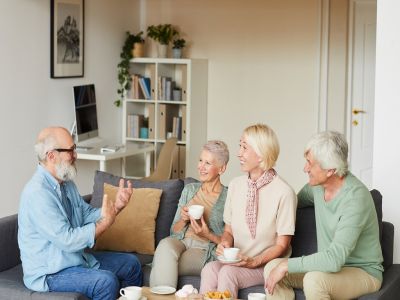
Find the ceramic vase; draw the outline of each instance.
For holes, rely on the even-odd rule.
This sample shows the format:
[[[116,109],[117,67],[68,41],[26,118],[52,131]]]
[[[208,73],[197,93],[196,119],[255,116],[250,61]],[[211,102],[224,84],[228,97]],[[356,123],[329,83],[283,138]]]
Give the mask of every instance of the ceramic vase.
[[[173,48],[172,50],[173,58],[179,59],[182,58],[182,48]]]
[[[167,56],[167,51],[168,45],[160,44],[158,44],[157,51],[158,57],[161,58],[166,58]]]

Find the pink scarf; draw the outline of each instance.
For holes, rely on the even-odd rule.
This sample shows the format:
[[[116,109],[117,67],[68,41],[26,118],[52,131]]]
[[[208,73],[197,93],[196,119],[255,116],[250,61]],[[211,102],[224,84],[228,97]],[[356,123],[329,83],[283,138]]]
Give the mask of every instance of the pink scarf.
[[[257,216],[258,208],[259,196],[258,190],[265,185],[269,184],[276,176],[276,171],[272,168],[265,172],[264,172],[262,176],[255,182],[248,178],[247,182],[248,184],[247,202],[246,207],[246,222],[249,228],[253,240],[256,236]]]

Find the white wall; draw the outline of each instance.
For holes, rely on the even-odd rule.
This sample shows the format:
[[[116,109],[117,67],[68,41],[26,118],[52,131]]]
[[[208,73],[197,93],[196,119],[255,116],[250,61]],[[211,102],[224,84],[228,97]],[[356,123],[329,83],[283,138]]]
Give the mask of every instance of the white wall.
[[[208,138],[219,138],[226,141],[230,149],[232,158],[224,179],[225,183],[241,173],[236,156],[240,135],[245,127],[256,122],[268,123],[277,132],[281,145],[281,154],[278,164],[278,171],[297,189],[304,184],[306,178],[302,172],[303,162],[303,147],[308,138],[316,131],[317,117],[319,33],[319,0],[254,0],[250,2],[234,0],[209,0],[197,1],[175,0],[148,0],[142,22],[146,26],[151,24],[168,23],[179,25],[190,45],[186,52],[189,57],[205,58],[209,60]]]
[[[399,203],[400,196],[398,187],[399,183],[400,157],[399,153],[400,145],[399,127],[398,123],[400,108],[400,40],[399,36],[400,20],[398,16],[400,9],[400,2],[397,0],[378,0],[377,29],[376,70],[375,110],[374,146],[373,183],[374,187],[381,191],[383,198],[383,219],[392,222],[395,227],[395,237],[394,260],[396,263],[400,263],[400,207]]]
[[[125,30],[139,31],[139,23],[144,31],[148,24],[171,23],[180,27],[189,43],[186,53],[188,57],[205,58],[209,60],[208,138],[221,138],[229,144],[232,160],[223,179],[225,183],[241,173],[236,158],[237,146],[242,130],[247,126],[256,122],[268,123],[277,133],[281,144],[281,153],[277,168],[279,173],[297,190],[305,183],[306,177],[302,171],[304,161],[302,153],[304,144],[317,129],[318,103],[321,0],[252,0],[251,4],[237,0],[189,0],[130,0],[106,1],[86,0],[85,19],[85,77],[81,79],[49,79],[49,3],[43,1],[7,0],[0,3],[0,19],[2,43],[0,59],[4,61],[0,73],[4,80],[0,80],[3,106],[0,115],[2,142],[14,146],[4,148],[0,159],[5,171],[0,179],[7,188],[5,197],[8,201],[0,200],[1,216],[17,211],[19,193],[35,168],[32,146],[38,131],[49,124],[59,124],[69,127],[73,116],[71,101],[71,87],[75,84],[94,82],[97,88],[100,130],[103,136],[120,138],[121,121],[120,110],[113,107],[112,103],[116,95],[116,68]],[[328,116],[329,126],[340,129],[344,119],[341,108],[344,102],[343,65],[343,51],[346,47],[344,29],[341,21],[346,15],[346,0],[336,0],[331,8],[334,13],[332,25],[331,52],[329,60],[338,70],[329,72],[330,92],[327,99],[336,109]],[[82,194],[90,193],[93,182],[93,173],[98,164],[79,161],[77,182]],[[9,124],[16,124],[15,119],[23,119],[9,131]],[[117,165],[112,165],[111,172],[118,172]],[[148,42],[149,54],[155,54]],[[9,57],[23,58],[10,61]]]
[[[50,1],[12,0],[1,0],[0,5],[0,120],[0,164],[2,171],[0,175],[0,183],[2,194],[0,201],[0,217],[17,212],[21,190],[36,168],[36,159],[33,153],[33,145],[38,132],[45,126],[58,125],[70,127],[73,119],[72,85],[95,82],[98,102],[99,124],[102,135],[119,139],[121,125],[119,109],[114,108],[112,104],[116,97],[117,82],[116,77],[116,66],[126,30],[136,31],[138,27],[138,18],[135,18],[138,8],[137,1],[119,0],[116,6],[114,1],[102,0],[85,0],[85,74],[84,78],[66,79],[50,79]],[[82,193],[90,193],[93,182],[93,172],[98,165],[87,163],[82,166],[78,165],[79,170],[78,183],[82,188]]]

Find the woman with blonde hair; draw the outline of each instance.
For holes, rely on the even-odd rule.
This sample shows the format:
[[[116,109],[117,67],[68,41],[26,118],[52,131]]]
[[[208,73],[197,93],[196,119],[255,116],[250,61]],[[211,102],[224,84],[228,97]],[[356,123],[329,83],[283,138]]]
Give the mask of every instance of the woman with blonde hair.
[[[211,290],[225,291],[229,289],[233,298],[237,298],[239,289],[264,283],[263,270],[266,263],[275,258],[289,256],[291,252],[290,244],[294,231],[297,200],[295,192],[277,173],[273,168],[279,155],[279,143],[274,131],[268,126],[261,124],[257,124],[247,127],[244,131],[240,140],[240,146],[238,156],[241,169],[246,174],[232,180],[229,185],[224,214],[225,228],[216,252],[220,261],[209,262],[203,269],[201,275],[201,286],[200,291],[204,293]],[[238,262],[229,263],[223,256],[223,248],[235,247],[241,249],[238,258]]]

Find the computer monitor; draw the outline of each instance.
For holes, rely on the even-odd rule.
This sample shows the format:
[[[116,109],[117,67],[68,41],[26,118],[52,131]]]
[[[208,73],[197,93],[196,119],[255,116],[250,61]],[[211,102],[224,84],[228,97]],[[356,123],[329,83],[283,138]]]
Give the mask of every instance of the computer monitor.
[[[73,88],[74,99],[75,113],[75,143],[81,142],[85,140],[91,139],[99,136],[98,127],[97,111],[96,102],[95,88],[94,84],[89,84],[85,85],[75,86]]]

